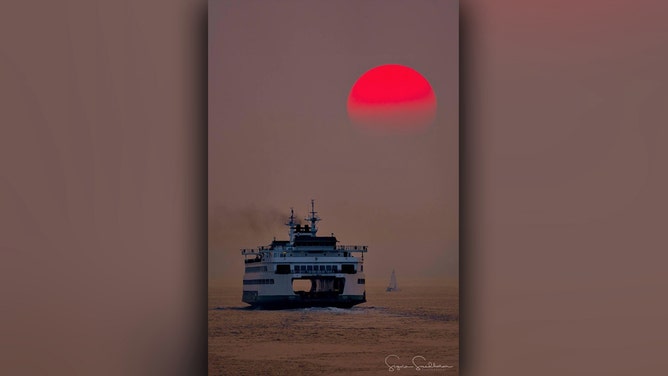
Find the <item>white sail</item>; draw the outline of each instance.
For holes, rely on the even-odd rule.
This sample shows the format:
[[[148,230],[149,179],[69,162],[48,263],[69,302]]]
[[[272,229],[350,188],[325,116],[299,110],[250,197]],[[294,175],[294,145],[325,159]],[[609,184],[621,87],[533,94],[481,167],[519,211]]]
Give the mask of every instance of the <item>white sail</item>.
[[[398,291],[397,283],[396,279],[395,270],[393,269],[390,279],[390,281],[389,285],[386,290],[387,291]]]

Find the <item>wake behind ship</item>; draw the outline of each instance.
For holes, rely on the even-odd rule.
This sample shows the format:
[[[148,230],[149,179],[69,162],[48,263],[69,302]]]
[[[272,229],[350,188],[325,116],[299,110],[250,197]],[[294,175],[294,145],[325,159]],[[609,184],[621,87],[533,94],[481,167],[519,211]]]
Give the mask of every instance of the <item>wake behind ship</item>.
[[[365,285],[365,277],[363,271],[363,255],[367,250],[367,246],[357,245],[337,245],[338,241],[335,236],[317,236],[317,222],[321,220],[316,214],[312,199],[310,216],[306,219],[311,223],[303,226],[296,223],[292,209],[289,220],[286,224],[289,228],[289,240],[274,240],[269,246],[262,246],[255,249],[242,249],[241,253],[245,256],[245,269],[242,301],[252,306],[272,309],[314,307],[330,307],[349,308],[357,304],[366,302]],[[352,255],[359,252],[359,258]]]

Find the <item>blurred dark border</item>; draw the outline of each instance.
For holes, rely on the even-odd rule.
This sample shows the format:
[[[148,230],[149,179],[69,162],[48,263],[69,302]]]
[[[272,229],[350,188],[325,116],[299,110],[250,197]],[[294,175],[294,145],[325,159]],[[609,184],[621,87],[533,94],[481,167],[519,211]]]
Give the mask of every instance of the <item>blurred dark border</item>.
[[[465,374],[471,361],[470,340],[466,334],[471,332],[469,316],[471,312],[470,302],[467,298],[467,292],[474,291],[473,280],[467,277],[467,265],[471,265],[472,257],[471,235],[472,225],[470,217],[472,202],[470,193],[472,188],[471,178],[472,159],[475,155],[472,151],[470,140],[471,125],[468,121],[469,109],[467,105],[469,99],[467,90],[471,81],[470,31],[471,31],[467,9],[460,0],[459,5],[459,79],[459,198],[460,202],[459,210],[459,308],[460,374]]]
[[[65,375],[206,374],[207,362],[207,6],[206,1],[72,1],[0,2],[0,296],[4,297],[0,310],[0,373]],[[510,1],[474,0],[460,3],[460,362],[462,374],[562,375],[625,374],[663,375],[668,367],[666,339],[666,221],[668,180],[663,168],[668,157],[665,105],[668,91],[665,16],[668,3],[648,0],[617,2]],[[579,126],[556,141],[540,132],[556,132],[554,127],[536,121],[544,113]],[[176,182],[185,186],[161,195],[162,184]],[[493,115],[495,124],[481,123]]]
[[[199,288],[198,290],[201,313],[198,317],[200,330],[196,339],[196,344],[193,348],[191,363],[191,369],[198,374],[208,374],[208,249],[208,122],[208,30],[209,24],[207,3],[198,9],[195,25],[198,25],[197,39],[192,43],[196,48],[197,64],[199,68],[197,72],[198,94],[197,102],[199,106],[198,117],[198,155],[197,159],[199,168],[197,172],[196,181],[201,182],[198,190],[199,206],[200,213],[197,218],[201,221],[197,226],[201,231],[198,235],[199,243],[198,247],[200,260],[198,274],[200,278],[198,282]]]

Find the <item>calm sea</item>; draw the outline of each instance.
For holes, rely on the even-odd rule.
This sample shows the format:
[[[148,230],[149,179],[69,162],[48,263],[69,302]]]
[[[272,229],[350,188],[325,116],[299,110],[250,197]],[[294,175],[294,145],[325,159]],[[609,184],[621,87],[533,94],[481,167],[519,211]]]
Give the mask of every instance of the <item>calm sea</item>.
[[[400,281],[401,291],[388,293],[382,285],[367,284],[367,302],[350,309],[318,308],[272,311],[247,309],[241,301],[241,285],[232,285],[219,281],[209,281],[208,337],[209,353],[208,362],[210,375],[437,375],[459,375],[459,309],[458,286],[456,282],[440,280]]]

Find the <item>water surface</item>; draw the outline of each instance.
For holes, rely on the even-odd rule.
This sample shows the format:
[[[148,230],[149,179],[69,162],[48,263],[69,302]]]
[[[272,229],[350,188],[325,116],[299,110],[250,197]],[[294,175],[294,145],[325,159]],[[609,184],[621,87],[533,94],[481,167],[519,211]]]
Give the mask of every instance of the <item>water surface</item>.
[[[251,309],[241,301],[241,287],[220,281],[209,281],[208,333],[209,337],[209,375],[393,375],[459,375],[459,304],[457,284],[451,281],[428,280],[411,282],[400,286],[402,291],[387,293],[382,285],[367,285],[367,302],[349,309],[333,308],[310,308],[283,310],[271,310]],[[415,365],[422,366],[430,363],[438,368],[415,369]]]

